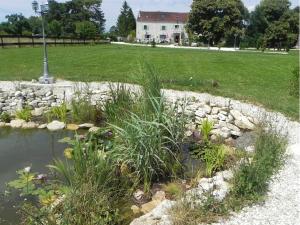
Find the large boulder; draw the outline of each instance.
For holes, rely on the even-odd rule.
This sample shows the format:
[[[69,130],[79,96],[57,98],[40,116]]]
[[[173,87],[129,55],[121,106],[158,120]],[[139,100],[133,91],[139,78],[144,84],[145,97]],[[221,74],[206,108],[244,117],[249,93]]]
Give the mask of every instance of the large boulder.
[[[13,128],[21,128],[25,122],[25,120],[19,119],[14,119],[16,120],[11,120],[10,122],[10,126]]]
[[[58,121],[55,120],[53,121],[47,125],[47,129],[51,131],[56,131],[61,130],[65,128],[65,123]]]

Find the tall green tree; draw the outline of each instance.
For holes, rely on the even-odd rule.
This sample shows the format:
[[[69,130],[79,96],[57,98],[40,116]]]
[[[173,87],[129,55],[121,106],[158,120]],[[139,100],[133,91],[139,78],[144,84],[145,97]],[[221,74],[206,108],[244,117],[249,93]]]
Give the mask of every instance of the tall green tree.
[[[126,1],[124,1],[121,11],[121,12],[118,18],[117,23],[118,34],[121,36],[126,37],[134,30],[136,29],[136,22],[132,9],[131,9]]]
[[[57,37],[61,36],[62,32],[62,24],[60,22],[56,20],[52,20],[48,25],[48,31],[51,36]]]
[[[6,16],[7,22],[3,23],[3,30],[8,33],[11,34],[17,35],[21,35],[26,31],[30,31],[30,25],[27,18],[26,18],[21,14],[12,14]]]
[[[95,37],[98,32],[97,30],[97,26],[93,23],[89,21],[82,21],[84,22],[80,22],[76,23],[76,33],[79,37],[84,39],[91,38]]]
[[[193,0],[191,11],[189,15],[189,19],[187,27],[191,32],[203,37],[208,40],[212,43],[217,44],[223,39],[227,37],[232,36],[237,33],[241,35],[244,25],[244,21],[248,13],[241,0],[217,0],[213,1],[209,0]]]

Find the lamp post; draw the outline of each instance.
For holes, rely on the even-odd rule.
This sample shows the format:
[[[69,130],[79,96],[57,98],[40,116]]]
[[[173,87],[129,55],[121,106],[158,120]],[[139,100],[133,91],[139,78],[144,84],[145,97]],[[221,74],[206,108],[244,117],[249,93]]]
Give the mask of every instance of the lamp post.
[[[234,35],[235,39],[234,40],[234,50],[236,50],[236,42],[238,35],[236,32]]]
[[[47,46],[45,34],[45,19],[44,17],[48,10],[48,2],[44,4],[39,5],[37,1],[35,0],[32,3],[32,7],[35,13],[40,14],[41,16],[42,22],[42,26],[43,44],[44,51],[43,68],[43,75],[39,78],[39,82],[43,84],[49,84],[54,83],[54,78],[49,76],[48,61]]]

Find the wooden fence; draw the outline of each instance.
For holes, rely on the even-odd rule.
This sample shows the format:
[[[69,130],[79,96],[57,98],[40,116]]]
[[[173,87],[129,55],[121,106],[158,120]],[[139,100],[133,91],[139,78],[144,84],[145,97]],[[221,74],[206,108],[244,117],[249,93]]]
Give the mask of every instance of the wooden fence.
[[[43,45],[43,40],[42,36],[26,36],[6,35],[0,35],[0,45],[2,48],[9,47],[16,47],[29,46],[33,47],[36,46]],[[76,45],[81,44],[79,45],[92,44],[106,44],[110,43],[110,41],[104,40],[98,39],[100,38],[88,39],[73,38],[67,37],[47,37],[46,40],[48,45],[55,45],[53,46],[62,45],[64,46],[69,45]]]

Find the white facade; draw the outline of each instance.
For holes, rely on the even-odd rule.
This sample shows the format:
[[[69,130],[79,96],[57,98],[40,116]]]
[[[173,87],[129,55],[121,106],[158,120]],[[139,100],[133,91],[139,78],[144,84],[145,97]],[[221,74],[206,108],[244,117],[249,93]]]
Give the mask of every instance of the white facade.
[[[156,43],[178,43],[180,44],[188,38],[188,36],[185,27],[186,24],[182,23],[159,22],[149,22],[137,21],[136,32],[136,38],[138,42],[146,42],[146,43],[151,41],[154,39]]]

